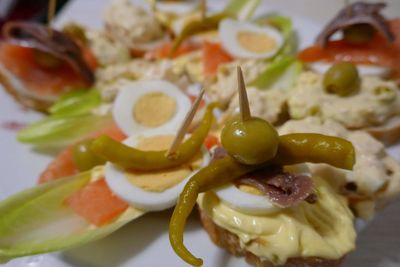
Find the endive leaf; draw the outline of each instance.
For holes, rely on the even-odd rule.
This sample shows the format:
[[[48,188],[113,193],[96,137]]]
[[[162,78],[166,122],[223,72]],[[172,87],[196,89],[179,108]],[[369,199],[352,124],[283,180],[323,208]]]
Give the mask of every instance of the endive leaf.
[[[101,104],[101,96],[99,91],[95,89],[88,90],[83,88],[82,90],[74,90],[65,94],[59,98],[55,104],[51,106],[49,110],[52,115],[72,116],[77,115],[89,114],[91,110]]]
[[[245,20],[249,19],[253,16],[254,12],[261,2],[261,0],[230,0],[226,7],[224,11],[229,14],[234,15],[237,19],[241,20]]]
[[[32,144],[37,146],[58,147],[66,146],[81,140],[91,133],[108,125],[112,120],[111,116],[105,114],[104,116],[88,114],[89,115],[73,116],[51,116],[40,121],[32,124],[20,131],[17,137],[20,142]]]
[[[284,43],[282,47],[278,52],[274,58],[276,58],[292,55],[296,52],[297,46],[297,40],[293,30],[293,23],[291,18],[289,17],[278,15],[269,15],[256,19],[255,21],[257,24],[264,25],[264,24],[271,25],[277,28],[282,34],[284,39]]]
[[[302,70],[302,64],[294,58],[290,57],[283,57],[285,58],[278,59],[269,65],[267,67],[251,84],[251,85],[264,90],[272,88],[278,88],[285,89],[291,87]]]
[[[102,238],[118,229],[130,221],[142,215],[143,212],[130,208],[114,222],[108,224],[102,227],[96,227],[88,224],[65,205],[64,204],[65,199],[91,181],[92,176],[92,172],[86,172],[75,176],[52,182],[32,188],[17,194],[7,199],[0,203],[0,263],[18,257],[37,254],[66,249],[84,244]]]

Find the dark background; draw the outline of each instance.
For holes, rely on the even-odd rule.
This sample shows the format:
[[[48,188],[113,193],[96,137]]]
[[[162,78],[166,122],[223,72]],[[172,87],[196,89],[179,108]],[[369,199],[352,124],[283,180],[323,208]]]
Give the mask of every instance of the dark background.
[[[39,21],[45,23],[47,22],[47,12],[49,0],[12,0],[11,6],[7,13],[4,17],[0,17],[0,29],[4,23],[9,20],[32,20]],[[68,0],[57,0],[57,12],[61,9]],[[0,0],[0,2],[5,1],[6,0]]]

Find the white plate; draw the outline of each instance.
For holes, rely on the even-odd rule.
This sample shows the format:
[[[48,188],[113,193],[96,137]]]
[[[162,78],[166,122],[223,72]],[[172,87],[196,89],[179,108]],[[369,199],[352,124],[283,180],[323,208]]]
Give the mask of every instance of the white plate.
[[[23,258],[12,261],[4,265],[8,267],[106,267],[151,266],[186,266],[173,252],[169,244],[167,231],[170,211],[159,213],[155,213],[142,217],[105,239],[88,245],[64,252]],[[394,204],[383,212],[360,236],[358,250],[347,258],[344,266],[383,267],[400,267],[400,205]],[[49,161],[51,157],[30,151],[29,147],[18,143],[15,139],[16,132],[0,127],[0,169],[2,173],[0,180],[0,200],[23,189],[34,185],[40,173]],[[264,13],[276,11],[293,17],[295,25],[298,30],[301,45],[304,46],[312,42],[319,29],[343,4],[343,0],[264,0],[262,8],[257,9],[259,13]],[[242,258],[235,258],[212,244],[207,236],[203,231],[197,219],[194,215],[189,222],[185,235],[185,242],[193,253],[197,256],[201,256],[205,261],[204,266],[210,266],[233,267],[246,266]],[[108,0],[76,0],[70,2],[58,19],[57,23],[58,27],[68,21],[74,20],[97,28],[101,26],[101,14]],[[0,90],[0,125],[15,122],[30,123],[41,117],[38,113],[23,111],[7,94]],[[400,0],[388,1],[391,8],[386,11],[392,18],[400,13]],[[215,0],[209,3],[214,9],[223,6],[225,1]],[[400,146],[390,151],[400,160]]]

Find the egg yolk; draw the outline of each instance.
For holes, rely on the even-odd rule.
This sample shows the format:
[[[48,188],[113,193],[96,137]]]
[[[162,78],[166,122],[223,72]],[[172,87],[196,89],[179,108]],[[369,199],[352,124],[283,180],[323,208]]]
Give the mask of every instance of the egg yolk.
[[[269,36],[264,33],[253,32],[247,31],[240,31],[237,35],[237,39],[239,44],[242,48],[255,53],[264,53],[272,50],[276,48],[277,44],[276,40]]]
[[[135,120],[140,124],[144,126],[153,128],[158,127],[162,125],[168,121],[176,114],[177,104],[175,99],[161,92],[153,92],[144,95],[139,98],[134,107],[133,114]]]
[[[202,160],[202,154],[199,152],[193,159],[184,164],[174,168],[164,169],[165,170],[147,172],[141,171],[131,171],[126,174],[130,182],[136,186],[141,188],[146,191],[155,192],[162,192],[176,185],[192,173],[193,170],[200,167]],[[165,135],[161,136],[157,136],[140,139],[136,147],[141,150],[148,151],[167,150],[174,140],[174,136],[170,135]]]
[[[259,190],[256,188],[252,186],[246,185],[240,185],[238,186],[239,190],[240,190],[244,192],[249,194],[256,195],[260,196],[264,194]]]

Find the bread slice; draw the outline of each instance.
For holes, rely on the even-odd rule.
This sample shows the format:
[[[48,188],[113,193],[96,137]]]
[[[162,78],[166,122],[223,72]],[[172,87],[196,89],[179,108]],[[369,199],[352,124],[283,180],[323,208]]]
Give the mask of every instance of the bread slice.
[[[284,265],[277,266],[267,261],[262,260],[257,256],[243,248],[241,248],[238,236],[230,232],[215,224],[209,216],[199,208],[200,216],[203,226],[213,242],[218,246],[223,248],[227,250],[232,254],[236,256],[244,256],[247,262],[251,265],[257,267],[337,267],[341,265],[343,258],[336,260],[331,260],[320,258],[315,257],[303,258],[292,258],[287,261]]]
[[[386,145],[390,145],[395,143],[399,141],[400,139],[400,116],[395,116],[390,119],[383,125],[379,126],[366,128],[365,130],[373,136],[384,143]]]
[[[18,102],[25,107],[46,113],[48,109],[51,104],[50,102],[37,99],[35,99],[27,95],[19,93],[22,90],[18,90],[7,77],[7,75],[13,75],[9,73],[7,74],[2,72],[2,68],[0,68],[0,85],[2,85],[7,92]]]

